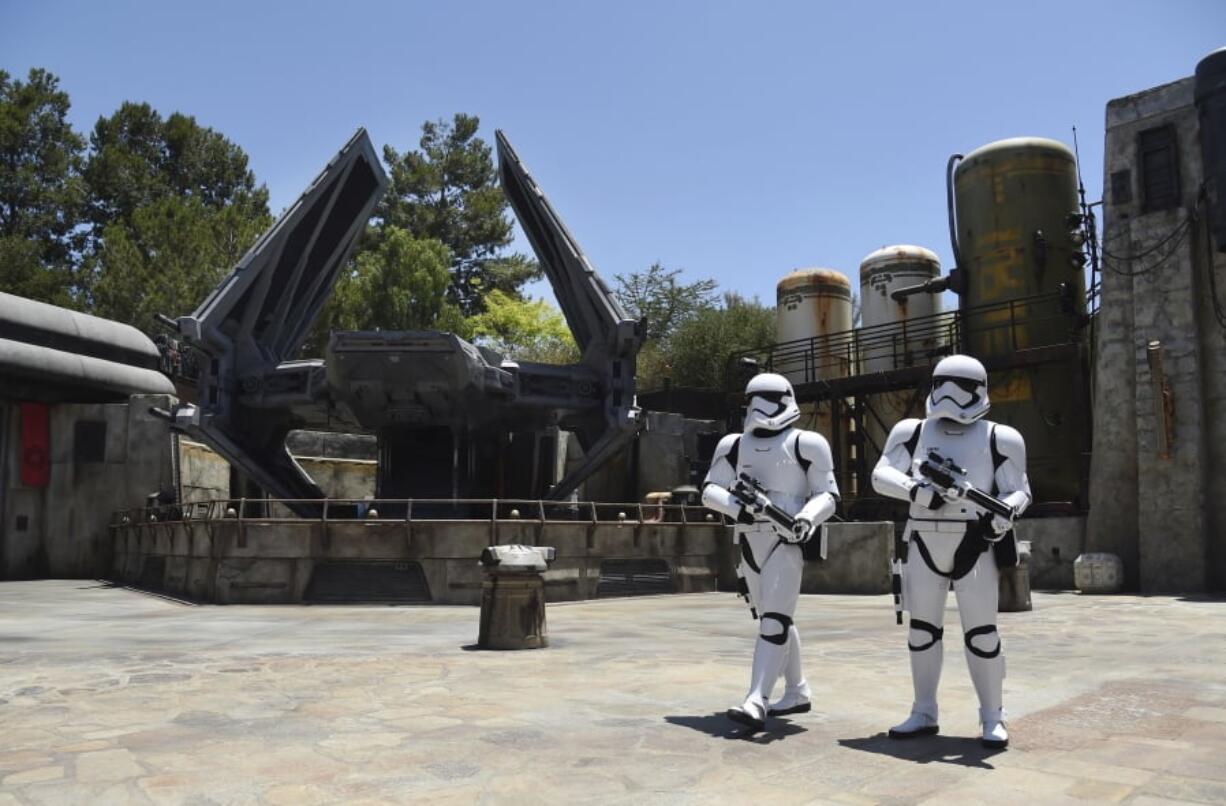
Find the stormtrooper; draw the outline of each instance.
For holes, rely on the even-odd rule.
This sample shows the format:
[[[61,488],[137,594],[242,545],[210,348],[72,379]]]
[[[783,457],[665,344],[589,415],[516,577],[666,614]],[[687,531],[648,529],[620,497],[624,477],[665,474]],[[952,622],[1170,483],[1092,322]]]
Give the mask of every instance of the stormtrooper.
[[[925,419],[904,419],[892,428],[871,479],[877,493],[910,502],[901,603],[910,613],[908,641],[915,700],[909,718],[889,730],[889,736],[899,739],[938,733],[937,687],[942,668],[945,603],[951,583],[956,595],[969,671],[980,703],[981,743],[990,748],[1006,748],[1009,738],[1003,718],[1002,695],[1005,661],[996,625],[999,568],[1017,564],[1017,546],[1012,531],[1014,519],[1031,503],[1024,440],[1014,428],[982,419],[989,409],[986,371],[978,359],[957,354],[941,360],[934,369]]]
[[[799,595],[804,561],[801,545],[814,538],[819,526],[835,512],[838,496],[830,448],[821,434],[792,427],[801,415],[791,385],[782,375],[766,373],[752,377],[745,390],[746,413],[744,434],[728,434],[718,443],[702,492],[703,504],[735,520],[735,538],[740,548],[739,587],[759,625],[749,691],[742,705],[727,712],[729,718],[754,730],[764,729],[767,716],[809,712],[811,692],[802,672],[799,634],[792,621]],[[787,685],[781,699],[768,705],[769,696],[781,672]]]

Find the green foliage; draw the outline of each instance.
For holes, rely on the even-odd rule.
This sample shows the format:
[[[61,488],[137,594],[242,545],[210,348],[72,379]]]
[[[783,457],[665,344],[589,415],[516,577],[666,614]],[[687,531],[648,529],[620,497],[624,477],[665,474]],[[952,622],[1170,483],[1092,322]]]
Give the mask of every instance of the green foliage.
[[[667,349],[668,374],[674,385],[710,389],[723,389],[728,358],[733,352],[744,349],[758,348],[771,344],[775,338],[775,309],[763,305],[756,299],[748,301],[733,293],[725,293],[722,307],[702,309],[680,326],[669,341]]]
[[[468,316],[481,311],[484,297],[495,289],[514,295],[524,283],[540,276],[539,266],[523,254],[500,254],[512,242],[512,221],[507,212],[507,202],[500,188],[490,146],[477,136],[479,118],[457,113],[451,122],[441,120],[424,123],[418,149],[401,154],[390,145],[384,147],[384,159],[389,167],[390,185],[374,216],[385,226],[403,229],[416,238],[434,238],[448,247],[452,259],[449,298]],[[377,228],[369,248],[377,249],[382,230]]]
[[[130,323],[148,332],[155,312],[173,316],[190,312],[225,276],[266,226],[266,221],[246,215],[235,207],[212,208],[195,197],[167,196],[138,207],[127,221],[115,221],[102,230],[97,257],[101,269],[92,290],[94,314]]]
[[[717,282],[708,278],[687,284],[678,284],[677,277],[682,273],[680,269],[667,270],[657,261],[645,273],[637,272],[626,275],[616,275],[616,296],[633,318],[646,320],[646,338],[650,341],[666,342],[679,327],[691,319],[701,310],[715,307]]]
[[[99,119],[91,136],[92,151],[83,173],[89,199],[86,215],[91,237],[90,256],[96,260],[96,273],[91,291],[95,313],[150,330],[153,312],[176,316],[193,310],[271,223],[265,187],[257,187],[244,152],[219,133],[197,124],[194,118],[176,112],[165,120],[147,104],[124,103],[112,117]]]
[[[76,227],[83,199],[80,175],[85,143],[66,120],[70,104],[68,94],[58,89],[58,78],[43,69],[33,68],[24,84],[0,70],[0,287],[12,293],[62,305],[75,304],[73,269],[80,240]]]
[[[116,222],[128,223],[139,209],[169,196],[195,199],[205,207],[216,209],[233,207],[247,217],[266,217],[268,193],[263,186],[257,187],[244,151],[218,132],[199,125],[194,118],[175,112],[164,120],[149,104],[126,102],[111,117],[98,119],[90,138],[92,152],[84,173],[89,193],[88,218],[96,233]]]
[[[353,330],[442,330],[464,333],[466,326],[457,307],[447,301],[447,293],[450,283],[450,251],[436,239],[418,239],[399,227],[386,227],[375,248],[359,254],[352,270],[339,279],[335,293],[330,329]]]
[[[469,320],[478,344],[489,347],[506,356],[519,360],[561,364],[578,362],[579,352],[572,335],[561,313],[544,300],[524,300],[496,288],[485,299],[485,311]]]

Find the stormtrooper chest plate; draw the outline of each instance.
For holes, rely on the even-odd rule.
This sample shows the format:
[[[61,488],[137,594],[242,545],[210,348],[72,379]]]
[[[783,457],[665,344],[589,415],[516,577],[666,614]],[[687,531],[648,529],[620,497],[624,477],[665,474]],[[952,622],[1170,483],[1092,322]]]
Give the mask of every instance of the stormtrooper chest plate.
[[[966,480],[983,492],[994,493],[995,467],[991,445],[991,435],[992,423],[982,420],[966,425],[940,419],[926,419],[922,425],[920,436],[912,458],[912,477],[919,478],[919,465],[933,449],[966,471]],[[977,510],[959,504],[943,508],[939,517],[973,517]]]
[[[747,474],[758,481],[768,492],[773,502],[790,514],[795,514],[803,505],[809,493],[807,476],[796,454],[797,432],[793,429],[787,429],[778,435],[758,437],[749,432],[743,435],[740,442],[737,472]]]

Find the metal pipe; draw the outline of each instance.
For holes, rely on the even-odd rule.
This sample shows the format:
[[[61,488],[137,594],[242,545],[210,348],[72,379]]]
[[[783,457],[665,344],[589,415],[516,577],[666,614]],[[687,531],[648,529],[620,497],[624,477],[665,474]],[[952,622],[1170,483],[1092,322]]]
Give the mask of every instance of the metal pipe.
[[[1162,343],[1156,339],[1148,342],[1146,350],[1146,356],[1150,372],[1156,425],[1157,451],[1160,459],[1170,459],[1173,436],[1174,403],[1172,390],[1164,371],[1162,357]]]
[[[965,157],[961,153],[952,154],[947,162],[946,177],[947,212],[952,254],[954,259],[954,268],[961,268],[962,264],[958,242],[956,223],[954,180],[955,165]]]

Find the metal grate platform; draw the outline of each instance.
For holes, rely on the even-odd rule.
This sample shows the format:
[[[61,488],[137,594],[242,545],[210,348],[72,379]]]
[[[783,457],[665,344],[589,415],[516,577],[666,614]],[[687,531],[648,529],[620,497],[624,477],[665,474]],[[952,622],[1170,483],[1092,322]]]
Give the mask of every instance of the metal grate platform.
[[[674,593],[676,589],[668,563],[663,559],[619,559],[621,560],[602,560],[596,598]]]
[[[383,603],[405,604],[428,603],[432,601],[427,581],[419,562],[394,560],[370,561],[329,561],[316,563],[303,598],[306,603],[329,604]]]

